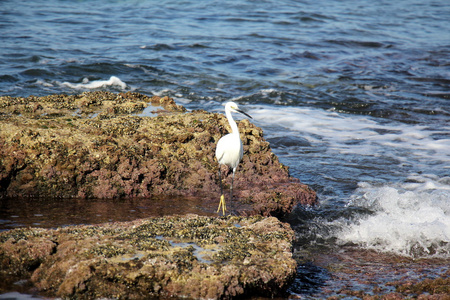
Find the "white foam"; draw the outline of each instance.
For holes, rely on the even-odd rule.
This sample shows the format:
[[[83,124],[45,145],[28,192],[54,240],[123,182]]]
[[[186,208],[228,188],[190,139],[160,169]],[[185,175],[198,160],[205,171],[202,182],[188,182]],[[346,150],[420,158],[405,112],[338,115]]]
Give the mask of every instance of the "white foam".
[[[366,179],[385,183],[361,183],[352,196],[349,206],[358,206],[373,212],[370,214],[356,214],[353,219],[340,219],[329,224],[331,228],[338,228],[330,234],[342,244],[353,244],[381,251],[388,251],[411,256],[450,256],[450,179],[445,170],[450,167],[450,125],[443,124],[436,130],[422,125],[408,124],[367,116],[354,115],[318,109],[295,107],[252,106],[248,111],[255,123],[270,132],[271,137],[290,135],[307,139],[312,150],[316,148],[327,153],[321,155],[336,157],[336,168],[344,166],[354,181],[361,175]],[[298,159],[303,159],[304,150]],[[291,152],[289,156],[296,156],[295,152]],[[421,172],[421,174],[413,174],[409,172]],[[367,162],[367,166],[359,165]],[[435,173],[425,175],[424,172]]]
[[[38,299],[41,297],[28,294],[22,294],[18,292],[7,292],[9,293],[0,294],[0,299],[10,299],[21,300],[34,299]]]
[[[416,257],[433,255],[444,257],[450,257],[450,207],[449,203],[450,195],[450,178],[437,179],[434,175],[427,176],[415,175],[410,178],[414,183],[407,183],[378,186],[367,183],[361,183],[348,205],[366,208],[374,212],[348,225],[348,220],[340,220],[335,222],[341,228],[336,234],[340,244],[352,243],[367,248],[385,252],[393,252],[398,254]]]
[[[44,87],[53,87],[54,85],[50,83],[40,79],[39,78],[36,82],[36,84],[40,85]]]
[[[183,105],[184,105],[188,104],[192,102],[192,100],[181,96],[177,96],[173,98],[177,101],[175,102]]]
[[[97,89],[107,87],[112,87],[112,86],[120,88],[121,90],[125,90],[127,86],[127,84],[125,83],[117,77],[115,76],[111,76],[109,80],[99,80],[90,82],[88,78],[84,78],[82,83],[78,83],[74,84],[75,83],[65,82],[60,85],[73,89],[80,90],[84,90]]]
[[[171,93],[175,93],[176,91],[169,89],[163,89],[159,91],[154,90],[150,91],[153,92],[151,93],[157,96],[162,97],[167,95]]]
[[[389,123],[367,116],[359,116],[318,109],[297,107],[278,107],[274,109],[267,106],[255,106],[248,111],[256,123],[262,126],[283,126],[282,132],[301,136],[313,144],[325,144],[331,151],[337,151],[342,154],[353,154],[367,156],[376,156],[381,154],[393,157],[401,161],[406,158],[410,161],[431,160],[441,164],[441,168],[450,168],[450,138],[436,139],[432,136],[447,136],[450,132],[450,126],[444,124],[436,131],[425,126],[401,123],[393,121]]]

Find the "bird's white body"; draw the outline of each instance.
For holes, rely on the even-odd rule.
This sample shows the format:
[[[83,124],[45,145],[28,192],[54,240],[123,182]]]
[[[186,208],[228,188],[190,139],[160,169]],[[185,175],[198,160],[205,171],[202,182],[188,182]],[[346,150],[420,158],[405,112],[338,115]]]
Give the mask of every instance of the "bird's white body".
[[[231,128],[231,133],[228,134],[222,137],[219,141],[216,148],[216,157],[219,163],[231,167],[234,172],[237,167],[243,156],[243,145],[240,139],[239,131],[237,125],[232,116],[230,112],[237,112],[244,113],[240,111],[236,103],[232,102],[228,102],[225,107],[225,113]]]
[[[225,106],[225,113],[231,128],[231,133],[224,136],[220,139],[217,145],[215,154],[219,164],[227,165],[231,168],[233,172],[232,183],[230,189],[230,200],[232,200],[233,182],[234,177],[236,169],[242,159],[243,155],[243,146],[237,125],[232,116],[230,112],[238,112],[243,114],[251,118],[249,115],[239,109],[236,103],[232,102],[228,102]],[[221,182],[221,193],[222,193],[218,211],[219,211],[221,206],[223,209],[223,214],[225,214],[226,207]],[[220,166],[219,168],[219,178],[220,176]]]
[[[217,145],[216,152],[216,157],[220,165],[221,164],[226,165],[233,169],[236,169],[243,156],[243,147],[242,143],[240,139],[239,132],[235,133],[231,133],[224,136],[220,139]]]

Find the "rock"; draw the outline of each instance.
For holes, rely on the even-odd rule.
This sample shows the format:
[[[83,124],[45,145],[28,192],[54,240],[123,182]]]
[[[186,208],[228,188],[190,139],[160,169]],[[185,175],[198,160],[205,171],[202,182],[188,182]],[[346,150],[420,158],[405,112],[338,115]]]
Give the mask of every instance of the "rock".
[[[197,299],[210,299],[229,298],[241,295],[262,295],[271,297],[282,293],[295,276],[296,264],[291,252],[294,233],[290,226],[273,217],[265,218],[260,216],[215,218],[187,215],[145,219],[128,222],[86,226],[71,226],[52,230],[36,229],[16,229],[0,233],[0,278],[8,278],[12,271],[17,278],[30,278],[39,292],[51,297],[86,299],[103,298],[127,298],[135,299],[144,297],[187,297]]]
[[[107,198],[130,197],[149,197],[153,195],[185,195],[211,198],[211,206],[218,206],[219,196],[218,164],[215,158],[215,146],[220,137],[227,133],[228,124],[224,115],[201,111],[185,112],[185,108],[178,105],[169,97],[149,97],[136,93],[87,92],[79,95],[58,95],[22,98],[0,97],[0,195],[7,196]],[[239,124],[245,153],[235,178],[235,195],[239,202],[235,206],[242,215],[258,214],[280,216],[290,212],[297,203],[316,204],[316,193],[298,180],[289,176],[288,168],[281,164],[270,148],[270,144],[264,140],[262,130],[244,119]],[[139,115],[148,104],[158,106],[152,117]],[[226,188],[230,184],[231,176],[225,179]]]

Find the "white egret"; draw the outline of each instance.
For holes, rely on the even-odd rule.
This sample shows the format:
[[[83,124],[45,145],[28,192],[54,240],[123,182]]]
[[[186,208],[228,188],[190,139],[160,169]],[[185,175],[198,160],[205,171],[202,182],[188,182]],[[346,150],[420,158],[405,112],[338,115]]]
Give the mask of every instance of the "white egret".
[[[239,109],[237,104],[233,102],[228,102],[225,106],[225,113],[231,128],[231,133],[224,136],[219,140],[217,145],[215,154],[217,159],[219,163],[219,177],[221,189],[221,194],[219,206],[217,212],[219,213],[222,206],[222,212],[225,216],[226,207],[225,202],[225,198],[223,192],[222,182],[220,169],[220,165],[225,165],[231,168],[233,172],[232,176],[232,180],[230,190],[230,201],[234,200],[233,199],[233,183],[236,169],[241,160],[243,156],[243,146],[237,125],[232,116],[230,112],[237,112],[245,115],[250,118],[253,118],[243,111]]]

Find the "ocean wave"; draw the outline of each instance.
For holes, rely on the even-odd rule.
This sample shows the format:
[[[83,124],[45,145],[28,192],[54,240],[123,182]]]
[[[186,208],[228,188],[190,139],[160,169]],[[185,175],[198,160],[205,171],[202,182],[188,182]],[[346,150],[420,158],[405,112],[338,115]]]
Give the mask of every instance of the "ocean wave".
[[[357,155],[361,157],[372,157],[378,161],[381,157],[394,159],[399,164],[426,164],[430,165],[438,163],[444,168],[449,168],[450,158],[448,150],[450,148],[449,127],[444,125],[439,130],[435,130],[426,126],[396,122],[388,122],[372,117],[346,114],[330,110],[302,107],[279,107],[275,108],[268,106],[254,106],[249,112],[254,118],[255,122],[263,127],[272,126],[280,127],[291,135],[300,135],[314,145],[325,145],[330,153],[338,153],[344,155]]]
[[[61,86],[67,87],[71,89],[80,90],[89,90],[98,89],[106,87],[116,87],[120,89],[120,90],[124,90],[127,88],[127,84],[124,82],[119,78],[115,76],[111,76],[109,80],[103,80],[89,81],[89,79],[88,78],[84,78],[82,83],[75,83],[65,82],[61,83]]]
[[[348,206],[365,208],[371,213],[350,224],[348,220],[338,220],[334,223],[340,223],[341,228],[336,234],[339,244],[355,244],[366,248],[384,252],[391,252],[402,255],[417,257],[435,256],[440,257],[450,257],[450,207],[447,202],[450,197],[450,177],[439,178],[434,175],[424,175],[414,174],[408,178],[407,182],[397,184],[381,185],[381,186],[368,183],[360,183]]]

